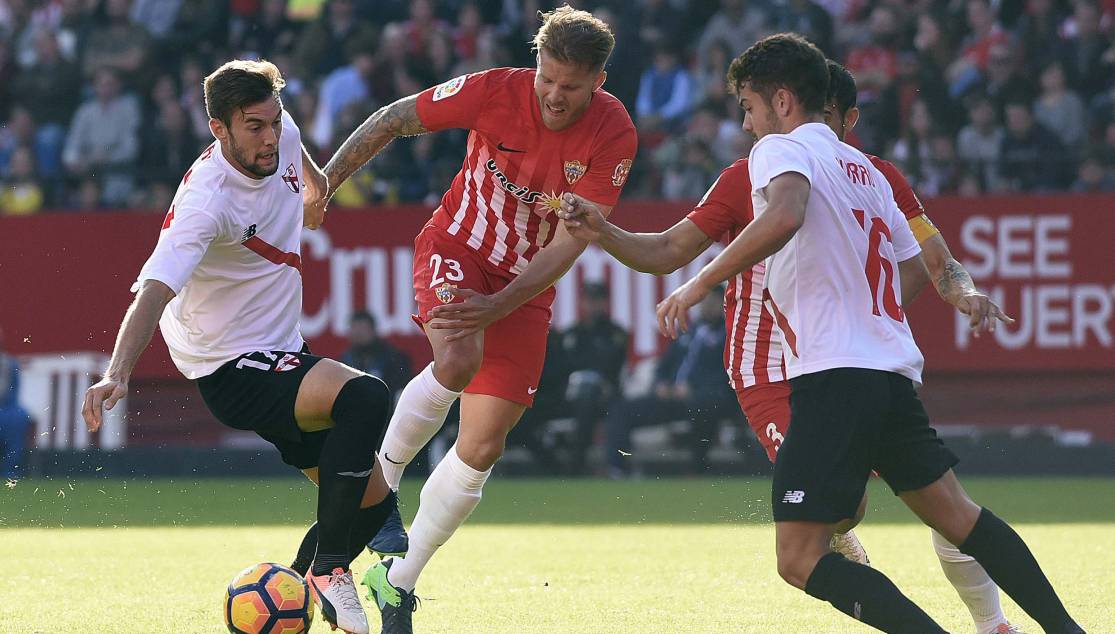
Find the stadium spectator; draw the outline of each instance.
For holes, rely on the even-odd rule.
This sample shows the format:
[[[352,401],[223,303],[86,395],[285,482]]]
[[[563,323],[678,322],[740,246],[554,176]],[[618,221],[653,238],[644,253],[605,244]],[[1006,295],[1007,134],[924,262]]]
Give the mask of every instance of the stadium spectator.
[[[299,24],[288,18],[286,11],[288,0],[262,0],[260,11],[247,21],[235,46],[241,55],[273,60],[274,56],[279,53],[290,53],[296,44],[299,33]]]
[[[375,42],[352,39],[346,44],[349,64],[336,69],[325,78],[320,87],[316,114],[313,120],[312,134],[308,134],[319,148],[332,148],[333,136],[335,122],[341,111],[354,102],[372,102],[371,84],[375,69]],[[369,103],[366,109],[373,109],[373,105]]]
[[[165,39],[175,25],[183,5],[183,0],[136,0],[129,10],[129,16],[132,23],[143,27],[150,36],[157,40]]]
[[[965,162],[967,170],[977,176],[983,185],[980,190],[996,191],[1002,188],[998,184],[998,163],[1001,146],[1006,133],[1004,129],[999,125],[997,112],[990,98],[982,94],[974,94],[967,100],[969,123],[960,130],[958,141],[958,156]]]
[[[911,105],[909,123],[901,138],[895,144],[892,151],[892,159],[916,191],[925,191],[930,180],[929,165],[932,153],[931,140],[936,128],[936,124],[925,100],[918,99]]]
[[[716,179],[720,169],[713,157],[707,143],[696,137],[683,137],[681,152],[676,161],[667,167],[663,176],[662,193],[663,197],[669,200],[699,200]]]
[[[834,26],[832,17],[826,9],[811,0],[789,0],[775,8],[774,30],[780,32],[795,32],[805,37],[823,51],[826,55],[831,57],[833,53],[832,42]]]
[[[1064,11],[1052,0],[1028,0],[1025,4],[1025,13],[1021,16],[1014,29],[1016,39],[1021,43],[1022,50],[1027,52],[1027,69],[1029,74],[1036,75],[1045,64],[1059,56],[1061,43],[1059,29],[1065,18]]]
[[[126,204],[132,190],[135,164],[139,149],[138,136],[141,117],[139,105],[133,96],[123,95],[121,83],[116,73],[110,70],[102,70],[97,73],[94,86],[95,98],[81,105],[73,117],[63,155],[63,161],[70,174],[77,179],[95,176],[100,179],[104,205],[115,206]]]
[[[181,90],[180,103],[188,113],[196,138],[209,140],[212,136],[209,126],[209,117],[205,107],[203,89],[203,83],[206,73],[200,59],[190,55],[183,60],[179,73]],[[303,113],[303,117],[297,120],[305,122],[312,120]]]
[[[138,176],[146,186],[153,187],[158,184],[168,185],[176,187],[185,173],[197,158],[202,148],[199,140],[194,136],[187,114],[180,104],[173,100],[167,100],[160,104],[158,114],[149,124],[145,125],[139,163]],[[152,205],[156,209],[161,209],[162,205]]]
[[[160,48],[167,54],[178,56],[185,54],[200,54],[214,59],[227,56],[224,50],[228,42],[230,3],[226,0],[183,0],[183,4],[174,27],[170,31],[166,40],[160,43]]]
[[[36,179],[34,158],[30,149],[26,147],[19,147],[10,159],[6,173],[0,183],[0,213],[7,215],[26,215],[39,211],[44,203],[44,193]]]
[[[22,147],[34,147],[36,128],[31,110],[25,107],[18,106],[11,109],[10,115],[7,121],[0,129],[0,174],[6,173],[10,160],[18,149]]]
[[[631,454],[631,432],[636,427],[680,420],[689,420],[692,426],[680,441],[672,445],[687,448],[691,455],[686,471],[694,474],[706,471],[708,452],[718,438],[718,424],[722,419],[738,417],[739,408],[733,392],[725,379],[723,357],[726,335],[722,305],[723,288],[718,291],[714,289],[698,307],[699,317],[670,346],[658,363],[653,390],[649,395],[625,401],[613,408],[605,422],[606,438],[605,455],[610,477],[622,477],[629,472],[630,461],[623,453]]]
[[[61,174],[61,152],[65,143],[66,131],[80,100],[80,72],[76,65],[62,57],[56,36],[48,29],[39,29],[35,35],[36,49],[38,53],[35,64],[22,72],[14,81],[12,87],[17,103],[34,112],[39,125],[35,137],[36,156],[40,174],[53,179]]]
[[[1013,101],[1031,101],[1037,92],[1032,81],[1022,74],[1017,52],[1009,44],[1001,43],[992,46],[985,71],[981,80],[972,85],[990,96],[1002,115],[1006,104]]]
[[[106,0],[105,8],[107,20],[106,24],[91,31],[83,52],[83,73],[86,79],[93,80],[103,71],[110,71],[116,74],[127,87],[134,88],[140,86],[145,75],[151,68],[148,64],[151,44],[150,37],[144,27],[131,23],[129,15],[132,0]]]
[[[1009,36],[998,23],[989,0],[968,0],[966,6],[966,14],[969,33],[962,41],[960,55],[947,71],[951,85],[950,92],[954,98],[960,97],[973,85],[979,81],[981,75],[987,71],[992,59],[992,50],[995,46],[1008,43]]]
[[[1056,60],[1048,63],[1041,72],[1040,79],[1042,92],[1034,104],[1034,118],[1057,135],[1065,147],[1074,152],[1079,148],[1085,139],[1087,130],[1085,117],[1086,113],[1081,99],[1075,92],[1067,88],[1064,70],[1061,62]]]
[[[883,152],[886,140],[882,131],[886,124],[881,111],[880,103],[887,88],[897,75],[897,62],[896,57],[900,24],[897,10],[889,5],[879,5],[871,11],[869,23],[870,41],[866,44],[854,47],[849,50],[845,67],[855,76],[858,92],[858,107],[863,115],[856,131],[862,140],[864,151],[879,154]]]
[[[1087,153],[1078,170],[1077,178],[1071,186],[1070,191],[1076,193],[1098,193],[1115,192],[1115,171],[1102,151],[1096,150]]]
[[[1002,142],[1000,152],[1000,172],[1012,192],[1043,192],[1052,191],[1062,185],[1065,163],[1065,150],[1054,133],[1040,123],[1035,122],[1028,102],[1011,102],[1006,107],[1007,133]]]
[[[636,115],[640,133],[656,130],[672,130],[681,126],[689,110],[692,81],[688,72],[681,64],[677,51],[671,43],[661,43],[655,53],[653,65],[647,68],[642,75],[636,106]]]
[[[1071,21],[1066,21],[1066,30],[1070,31],[1069,36],[1062,44],[1061,59],[1069,79],[1069,84],[1086,99],[1090,99],[1098,93],[1112,86],[1113,80],[1112,70],[1114,65],[1103,58],[1111,48],[1111,42],[1101,31],[1102,10],[1096,0],[1076,0]]]
[[[0,329],[0,476],[12,479],[18,478],[21,472],[23,452],[31,419],[28,414],[18,403],[19,385],[19,367],[15,357],[6,352],[3,345],[3,331]]]
[[[409,356],[381,337],[377,329],[376,319],[367,311],[361,311],[352,316],[349,326],[349,349],[342,354],[339,360],[345,364],[383,380],[393,395],[404,388],[414,375]]]
[[[693,75],[693,90],[694,102],[698,104],[710,101],[723,102],[732,98],[728,95],[726,78],[728,68],[733,58],[731,54],[731,47],[725,42],[719,41],[711,44],[703,66],[698,66]]]
[[[534,404],[521,421],[514,440],[529,447],[548,472],[576,475],[586,475],[586,455],[595,440],[597,427],[621,396],[621,375],[627,359],[630,335],[610,317],[610,289],[604,283],[588,282],[581,287],[579,309],[580,321],[563,331],[551,331],[547,349],[547,358]],[[560,418],[573,418],[574,431],[561,446],[547,437],[544,422]]]
[[[410,0],[409,19],[402,24],[408,44],[407,52],[412,55],[420,55],[427,54],[431,39],[436,36],[451,36],[450,26],[437,17],[433,0]]]
[[[705,66],[710,50],[714,43],[726,41],[732,48],[732,58],[738,57],[770,30],[770,17],[767,7],[759,4],[759,0],[720,0],[721,10],[714,15],[703,30],[697,48],[698,66]]]
[[[484,39],[490,40],[495,37],[495,29],[490,25],[485,24],[482,12],[477,2],[463,2],[458,11],[456,25],[452,32],[452,41],[455,55],[462,60],[474,60],[479,53],[480,42]]]
[[[365,20],[357,13],[355,0],[329,0],[321,16],[305,28],[297,45],[294,55],[297,74],[303,78],[324,77],[345,63],[347,46],[353,40],[372,44],[378,41],[379,32],[375,26]]]

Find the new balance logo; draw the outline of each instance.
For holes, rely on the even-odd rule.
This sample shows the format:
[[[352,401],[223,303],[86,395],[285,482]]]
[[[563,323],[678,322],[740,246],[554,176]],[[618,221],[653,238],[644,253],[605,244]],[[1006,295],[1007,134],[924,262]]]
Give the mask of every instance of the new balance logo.
[[[257,228],[257,224],[253,224],[244,230],[241,242],[243,243],[252,237],[256,235]]]
[[[787,491],[782,501],[784,503],[798,504],[802,503],[805,495],[805,491]]]

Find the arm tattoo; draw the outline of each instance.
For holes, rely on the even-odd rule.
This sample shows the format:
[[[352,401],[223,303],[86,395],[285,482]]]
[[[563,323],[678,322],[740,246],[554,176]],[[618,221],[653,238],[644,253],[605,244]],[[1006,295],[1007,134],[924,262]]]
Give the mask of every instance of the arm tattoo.
[[[965,295],[976,290],[973,280],[961,264],[954,259],[950,259],[945,265],[944,270],[936,280],[937,290],[942,299],[953,304]]]
[[[324,169],[329,181],[330,193],[334,192],[345,180],[382,150],[393,138],[405,136],[413,136],[430,132],[422,125],[417,112],[417,94],[397,101],[380,109],[366,120],[342,145]]]

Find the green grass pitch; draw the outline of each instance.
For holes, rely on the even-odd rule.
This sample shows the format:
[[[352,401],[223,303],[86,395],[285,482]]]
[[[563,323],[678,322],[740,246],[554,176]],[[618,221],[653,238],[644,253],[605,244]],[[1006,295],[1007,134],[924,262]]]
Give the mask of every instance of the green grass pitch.
[[[428,566],[417,592],[424,600],[414,620],[419,634],[576,633],[766,633],[856,634],[873,631],[781,582],[775,571],[768,480],[705,479],[626,482],[497,480],[490,482],[478,511]],[[314,487],[300,480],[106,481],[24,480],[0,493],[0,634],[203,634],[224,632],[220,614],[224,587],[239,570],[259,561],[289,562],[314,509]],[[1013,524],[1028,542],[1071,611],[1090,634],[1115,633],[1115,479],[970,478],[964,481],[973,496]],[[973,632],[967,612],[941,574],[925,528],[882,486],[873,482],[867,520],[857,530],[874,563],[953,634]],[[402,496],[408,523],[416,508],[419,481],[405,481]],[[1030,634],[1041,631],[1006,598],[1006,612]],[[358,578],[373,559],[365,554],[353,565]],[[379,623],[374,607],[365,601],[372,623]],[[319,618],[312,631],[330,632]]]

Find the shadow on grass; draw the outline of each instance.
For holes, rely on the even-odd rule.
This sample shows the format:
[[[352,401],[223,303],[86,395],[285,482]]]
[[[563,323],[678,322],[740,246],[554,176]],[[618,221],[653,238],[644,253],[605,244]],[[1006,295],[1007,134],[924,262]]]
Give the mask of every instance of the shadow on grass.
[[[311,482],[295,479],[253,480],[249,479],[161,480],[130,481],[87,479],[77,480],[35,479],[0,488],[0,528],[88,528],[122,526],[292,526],[313,521],[317,494]],[[754,524],[771,522],[769,479],[674,479],[615,482],[595,480],[529,480],[496,478],[485,487],[484,500],[468,523],[472,524],[548,524],[570,526],[637,524]],[[964,481],[972,497],[1009,521],[1019,523],[1115,523],[1115,478],[973,478]],[[914,523],[918,520],[877,480],[870,484],[869,523]],[[403,513],[408,523],[416,510],[421,480],[407,479],[402,489]]]

